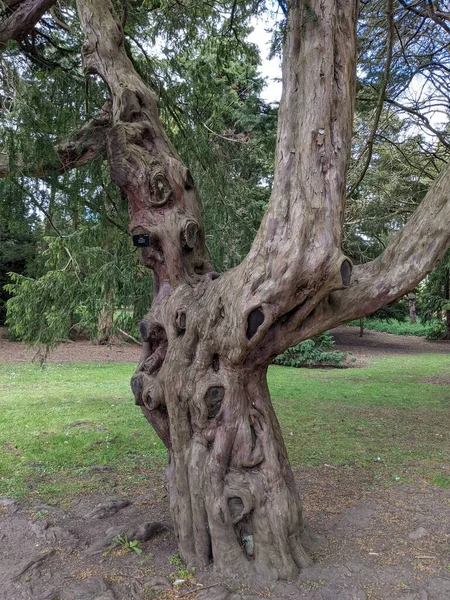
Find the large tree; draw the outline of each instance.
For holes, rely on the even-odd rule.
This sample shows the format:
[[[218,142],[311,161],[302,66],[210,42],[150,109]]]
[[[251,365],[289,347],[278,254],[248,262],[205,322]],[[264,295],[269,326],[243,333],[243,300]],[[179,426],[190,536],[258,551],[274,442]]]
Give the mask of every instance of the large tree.
[[[341,249],[343,221],[355,99],[357,2],[353,0],[293,0],[289,7],[283,63],[283,93],[279,114],[274,181],[269,205],[247,257],[237,267],[218,276],[206,252],[201,205],[194,179],[171,144],[158,116],[157,94],[144,83],[130,59],[122,24],[110,0],[77,0],[79,19],[86,39],[83,51],[85,71],[99,75],[108,85],[112,106],[106,127],[106,150],[112,179],[128,199],[131,235],[136,236],[140,259],[154,274],[153,308],[139,326],[144,342],[142,357],[131,384],[137,402],[169,451],[167,473],[171,509],[181,556],[188,564],[207,565],[213,560],[219,571],[237,574],[259,573],[272,578],[291,578],[310,561],[307,551],[310,540],[303,523],[300,501],[266,383],[266,369],[272,358],[290,346],[348,320],[364,316],[408,292],[432,269],[450,243],[450,170],[445,168],[404,228],[375,260],[354,268]],[[72,163],[87,160],[102,149],[75,139],[70,149]],[[65,148],[58,148],[62,168],[69,168]],[[393,0],[387,0],[388,20],[392,20]],[[89,124],[81,134],[89,136]]]

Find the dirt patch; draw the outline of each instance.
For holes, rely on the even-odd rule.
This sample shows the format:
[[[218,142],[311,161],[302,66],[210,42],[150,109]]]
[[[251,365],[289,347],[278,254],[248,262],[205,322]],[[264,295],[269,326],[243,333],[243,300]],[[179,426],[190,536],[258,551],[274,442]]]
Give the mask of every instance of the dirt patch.
[[[61,344],[47,355],[46,360],[51,363],[78,362],[89,362],[93,361],[107,363],[116,363],[133,362],[137,363],[140,357],[141,347],[137,344],[130,344],[125,342],[121,342],[109,345],[98,345],[85,341],[70,342],[70,341]],[[17,342],[12,342],[0,336],[0,363],[29,363],[34,360],[39,360],[39,348],[29,348],[24,344]]]
[[[441,376],[420,378],[417,382],[424,383],[430,383],[440,385],[450,385],[450,376],[442,375]]]
[[[412,336],[400,336],[372,331],[365,331],[363,338],[359,338],[359,327],[345,327],[334,328],[331,332],[336,341],[337,349],[353,353],[346,366],[360,366],[364,364],[366,358],[374,356],[383,356],[395,354],[450,353],[450,341],[430,341],[423,338]],[[47,361],[51,363],[72,362],[138,362],[141,350],[139,345],[120,341],[114,344],[102,346],[85,341],[73,342],[69,341],[61,344],[47,355]],[[38,357],[38,348],[30,349],[24,344],[7,340],[4,328],[3,333],[0,337],[0,362],[10,363],[17,362],[30,362]]]
[[[365,331],[363,337],[359,337],[359,327],[346,326],[333,329],[330,332],[335,338],[337,349],[347,352],[353,352],[356,357],[387,356],[385,355],[432,353],[450,353],[450,341],[447,340],[437,341],[426,340],[425,338],[414,336],[402,336],[368,330]]]
[[[374,356],[385,356],[395,354],[444,353],[450,353],[450,341],[430,341],[422,338],[411,336],[400,336],[372,331],[365,331],[363,338],[359,338],[359,327],[340,327],[330,330],[336,341],[337,349],[352,353],[345,366],[356,367],[365,364],[367,358]],[[121,342],[104,346],[93,344],[87,341],[64,342],[49,353],[46,360],[51,363],[72,362],[138,362],[141,350],[140,345]],[[38,349],[34,348],[30,349],[24,344],[7,340],[4,333],[0,338],[0,362],[11,363],[18,362],[27,363],[38,358]]]
[[[255,581],[219,580],[209,568],[190,573],[178,560],[176,540],[170,526],[168,501],[165,496],[162,475],[153,477],[145,489],[130,489],[129,504],[113,498],[106,482],[104,495],[77,496],[61,501],[60,506],[48,506],[35,500],[33,504],[3,501],[0,516],[1,537],[0,554],[0,598],[7,600],[94,599],[112,600],[158,598],[191,598],[232,600],[265,598],[287,600],[306,598],[312,600],[448,600],[450,596],[450,574],[448,568],[448,544],[450,537],[450,511],[449,492],[429,485],[399,485],[389,488],[372,490],[374,471],[323,467],[298,471],[297,480],[304,502],[306,517],[311,528],[325,539],[323,547],[315,556],[315,565],[303,571],[296,581],[266,584],[262,577]],[[92,551],[96,544],[118,531],[139,531],[137,526],[154,521],[167,525],[140,545],[141,555],[119,544],[99,554]],[[120,507],[109,516],[98,518],[98,504]]]

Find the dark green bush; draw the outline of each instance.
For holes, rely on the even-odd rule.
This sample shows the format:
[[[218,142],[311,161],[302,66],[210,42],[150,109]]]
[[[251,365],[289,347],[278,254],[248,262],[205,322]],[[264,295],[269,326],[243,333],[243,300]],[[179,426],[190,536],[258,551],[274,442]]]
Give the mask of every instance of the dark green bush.
[[[278,356],[274,359],[273,363],[279,365],[293,367],[319,367],[317,366],[342,368],[347,357],[346,353],[335,350],[335,342],[333,337],[327,333],[323,333],[312,339],[304,341],[294,347],[288,349],[282,354]]]
[[[430,331],[438,329],[440,325],[439,322],[435,321],[431,324],[422,323],[418,318],[415,324],[408,321],[401,321],[391,318],[389,320],[374,318],[373,316],[364,319],[364,330],[371,330],[383,333],[387,333],[404,336],[409,336],[430,337]],[[359,320],[355,320],[347,323],[348,326],[359,326]],[[437,338],[429,338],[433,340]]]
[[[428,325],[427,330],[426,338],[430,340],[438,340],[443,339],[446,333],[446,327],[443,321],[435,319]]]

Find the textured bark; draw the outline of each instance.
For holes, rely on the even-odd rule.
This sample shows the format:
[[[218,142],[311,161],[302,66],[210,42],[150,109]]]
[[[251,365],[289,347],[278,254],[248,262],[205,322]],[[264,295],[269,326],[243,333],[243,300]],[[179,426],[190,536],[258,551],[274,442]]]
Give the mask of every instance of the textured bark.
[[[113,327],[114,321],[114,294],[108,291],[105,295],[105,300],[104,305],[101,310],[98,317],[98,327],[97,344],[102,345],[107,344],[110,339]]]
[[[450,268],[448,268],[446,274],[445,294],[445,298],[447,302],[447,308],[445,311],[445,315],[446,331],[445,336],[444,334],[445,339],[450,339]]]
[[[23,0],[20,2],[7,2],[4,16],[0,23],[0,50],[4,47],[9,40],[21,41],[30,33],[39,20],[50,7],[55,4],[56,0]]]
[[[129,200],[130,232],[141,240],[140,260],[154,271],[154,299],[152,309],[139,326],[143,342],[143,355],[131,383],[135,399],[169,451],[167,473],[171,509],[181,557],[189,564],[206,565],[212,560],[220,571],[233,574],[258,574],[271,578],[293,578],[301,567],[310,564],[306,549],[311,541],[304,528],[300,501],[266,383],[266,368],[273,357],[291,345],[349,319],[362,316],[406,293],[447,247],[450,235],[441,222],[448,224],[448,177],[436,183],[407,233],[396,238],[378,260],[352,272],[351,262],[341,253],[342,222],[354,103],[357,5],[353,0],[298,0],[291,4],[283,69],[284,90],[280,110],[274,186],[269,207],[247,258],[236,268],[219,276],[211,268],[205,246],[200,202],[193,179],[169,141],[159,121],[155,94],[144,85],[125,52],[123,30],[109,0],[77,0],[81,24],[85,34],[84,59],[86,69],[101,76],[109,86],[112,99],[112,126],[107,136],[107,152],[112,178]],[[430,235],[430,222],[435,226],[435,235]]]
[[[411,323],[416,323],[417,318],[416,307],[416,297],[414,293],[409,293],[407,297],[408,297],[409,310],[410,320]]]

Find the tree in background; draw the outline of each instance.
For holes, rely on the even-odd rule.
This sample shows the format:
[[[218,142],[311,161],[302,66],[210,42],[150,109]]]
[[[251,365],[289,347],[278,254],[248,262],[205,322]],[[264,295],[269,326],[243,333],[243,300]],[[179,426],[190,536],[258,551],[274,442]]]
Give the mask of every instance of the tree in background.
[[[232,269],[220,274],[211,265],[198,190],[193,176],[170,141],[158,113],[159,90],[144,79],[130,54],[122,15],[118,16],[110,0],[77,0],[78,16],[85,38],[83,53],[85,70],[105,81],[110,102],[105,119],[85,123],[81,132],[54,151],[63,171],[106,152],[111,178],[127,201],[130,214],[129,228],[138,245],[141,264],[153,270],[153,306],[139,326],[144,341],[142,358],[131,383],[136,401],[168,449],[167,474],[171,509],[181,556],[189,564],[215,564],[220,571],[234,575],[259,573],[271,578],[292,578],[311,561],[307,552],[312,540],[303,523],[301,505],[266,382],[267,365],[283,350],[345,321],[367,315],[409,292],[447,251],[450,240],[449,170],[445,167],[402,230],[392,237],[378,257],[355,267],[342,250],[345,197],[356,192],[370,165],[381,105],[401,98],[401,85],[389,86],[391,57],[406,44],[393,45],[394,35],[411,35],[402,25],[418,17],[391,1],[365,4],[361,17],[362,29],[381,30],[367,56],[386,52],[384,68],[367,71],[368,84],[377,90],[374,121],[369,132],[360,174],[345,188],[352,136],[355,97],[357,4],[351,0],[298,1],[289,5],[283,68],[283,95],[279,112],[273,184],[268,207],[246,257]],[[213,16],[215,5],[194,4],[188,14],[175,6],[170,22],[178,33],[180,53],[196,26],[203,32],[205,19]],[[225,36],[235,37],[234,23],[237,16],[244,18],[253,7],[233,3],[228,13]],[[28,25],[16,10],[9,17],[21,35]],[[227,131],[210,131],[227,138],[244,132],[226,122]],[[222,5],[215,17],[223,26]],[[141,1],[133,6],[136,10],[147,7]],[[103,137],[94,135],[103,126]]]
[[[443,339],[450,339],[450,252],[447,252],[440,263],[428,276],[425,281],[421,296],[421,317],[423,321],[428,322],[433,321],[437,317],[439,324],[434,333],[434,337],[439,337]]]
[[[91,338],[104,342],[123,325],[130,334],[134,328],[117,317],[131,310],[139,320],[143,315],[142,310],[110,300],[115,296],[126,300],[121,291],[136,282],[136,289],[128,298],[140,299],[142,272],[137,261],[128,255],[128,269],[117,270],[116,265],[125,261],[120,251],[129,252],[129,243],[125,239],[127,209],[100,160],[91,160],[105,149],[105,124],[110,117],[108,103],[96,114],[102,91],[98,81],[83,78],[76,60],[82,41],[74,14],[68,8],[61,14],[52,12],[39,29],[43,35],[30,55],[28,42],[20,51],[14,46],[6,54],[3,88],[8,101],[3,123],[2,139],[7,155],[0,171],[16,189],[16,197],[23,210],[30,210],[44,220],[45,250],[46,261],[39,272],[27,271],[28,278],[16,277],[8,289],[16,296],[9,304],[9,325],[14,334],[29,343],[53,346],[81,327]],[[191,30],[184,44],[171,49],[168,43],[162,56],[150,59],[145,49],[144,34],[151,39],[161,32],[159,20],[151,23],[144,12],[130,4],[126,22],[129,43],[134,52],[133,62],[143,79],[158,88],[162,120],[195,178],[200,181],[206,221],[216,233],[208,237],[207,245],[215,264],[222,270],[238,264],[248,250],[267,204],[271,188],[277,111],[258,99],[263,81],[257,73],[258,57],[255,47],[230,36],[207,36],[213,26],[207,12],[201,30]],[[102,273],[114,286],[91,285],[97,278],[98,262],[86,259],[86,230],[93,226],[97,232],[88,239],[91,255],[97,247],[97,257],[103,255]],[[73,260],[68,267],[59,254],[51,255],[62,245],[51,241],[52,236],[64,239]],[[55,293],[55,278],[73,290],[70,299]],[[168,33],[180,24],[181,15],[173,14],[165,24]],[[249,33],[235,18],[232,29],[237,37]],[[45,312],[30,310],[29,296],[32,287],[34,300]],[[99,243],[101,239],[116,253],[112,261]],[[81,135],[75,131],[82,126],[83,118],[92,118]],[[55,146],[55,134],[59,140],[75,135],[68,143]],[[83,286],[75,266],[81,263],[83,267]],[[152,298],[147,284],[145,296],[147,310]],[[3,199],[10,193],[8,183],[0,192]],[[58,24],[62,18],[67,27],[61,33]],[[36,165],[40,165],[39,180],[35,180]],[[55,117],[55,103],[62,108]],[[28,75],[19,79],[19,70]],[[48,44],[48,32],[53,36]],[[40,281],[30,281],[40,275]]]

